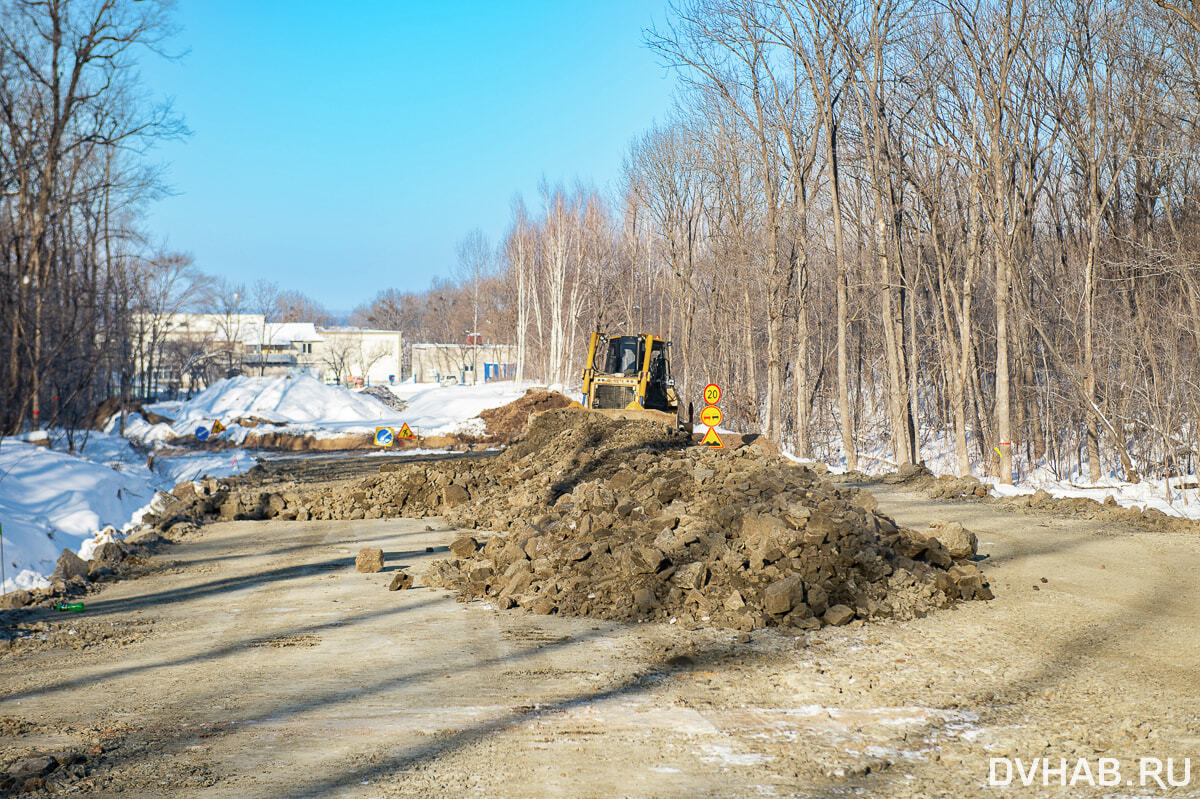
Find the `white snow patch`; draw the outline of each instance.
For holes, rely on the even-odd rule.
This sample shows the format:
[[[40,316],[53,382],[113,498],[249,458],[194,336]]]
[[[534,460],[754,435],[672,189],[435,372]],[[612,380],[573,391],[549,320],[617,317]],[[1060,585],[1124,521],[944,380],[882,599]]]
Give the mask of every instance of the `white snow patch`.
[[[241,449],[218,452],[181,452],[155,458],[152,464],[119,435],[95,431],[77,433],[75,443],[80,451],[74,454],[59,450],[67,444],[61,431],[49,431],[53,449],[10,439],[0,442],[0,524],[2,528],[5,578],[0,592],[45,587],[63,549],[70,549],[87,560],[102,543],[119,540],[148,513],[162,506],[164,491],[183,481],[204,476],[222,477],[250,470],[257,462],[254,454]]]

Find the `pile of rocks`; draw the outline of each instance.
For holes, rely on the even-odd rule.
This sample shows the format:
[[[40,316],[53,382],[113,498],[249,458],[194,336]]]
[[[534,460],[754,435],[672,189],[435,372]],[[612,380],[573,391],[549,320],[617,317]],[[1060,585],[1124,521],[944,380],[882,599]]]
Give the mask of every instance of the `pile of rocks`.
[[[811,627],[873,617],[912,618],[959,599],[992,598],[984,576],[969,560],[973,549],[958,547],[959,563],[935,535],[899,528],[890,518],[875,511],[873,497],[855,488],[833,488],[812,471],[748,445],[732,453],[701,449],[662,425],[644,421],[621,421],[569,410],[538,415],[524,437],[501,456],[483,463],[443,463],[396,469],[362,486],[364,501],[378,495],[403,515],[440,512],[454,525],[497,531],[481,543],[471,537],[454,542],[453,558],[435,563],[425,582],[457,590],[465,597],[492,597],[505,607],[520,606],[535,612],[627,619],[658,619],[750,629],[772,625]]]

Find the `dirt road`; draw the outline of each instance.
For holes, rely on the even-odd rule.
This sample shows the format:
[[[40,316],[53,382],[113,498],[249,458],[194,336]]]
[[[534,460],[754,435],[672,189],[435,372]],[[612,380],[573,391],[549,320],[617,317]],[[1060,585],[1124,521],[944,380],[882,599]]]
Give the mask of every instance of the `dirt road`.
[[[986,505],[936,503],[902,491],[872,485],[882,509],[914,528],[934,519],[957,520],[980,533],[982,563],[998,596],[908,623],[844,627],[806,634],[685,630],[676,625],[618,625],[458,603],[447,593],[425,588],[389,593],[390,570],[440,556],[454,534],[414,520],[334,522],[240,522],[211,525],[169,550],[157,574],[109,586],[89,599],[85,614],[51,618],[46,642],[0,658],[0,765],[43,751],[91,751],[81,777],[61,784],[62,793],[221,797],[566,796],[1157,796],[1200,796],[1200,541],[1072,520],[1000,515]],[[1059,787],[987,787],[990,757],[1121,759],[1123,778],[1138,779],[1137,757],[1194,759],[1189,786]],[[388,571],[370,576],[354,572],[353,554],[364,545],[387,551]]]

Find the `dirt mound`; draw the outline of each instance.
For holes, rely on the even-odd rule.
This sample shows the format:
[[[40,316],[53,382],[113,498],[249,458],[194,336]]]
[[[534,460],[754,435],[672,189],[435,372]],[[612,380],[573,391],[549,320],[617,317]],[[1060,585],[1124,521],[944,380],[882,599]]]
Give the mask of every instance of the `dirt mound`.
[[[525,395],[503,406],[483,411],[479,416],[484,420],[488,435],[498,438],[510,438],[523,432],[528,424],[530,415],[541,412],[566,408],[572,400],[558,392],[533,389],[529,389]]]
[[[834,488],[809,470],[747,445],[731,453],[699,448],[669,426],[647,421],[619,421],[563,410],[536,416],[526,434],[503,454],[487,461],[384,465],[382,475],[363,481],[348,499],[354,515],[444,515],[453,525],[496,531],[478,548],[469,540],[455,543],[455,558],[437,562],[424,579],[430,584],[451,588],[466,597],[491,597],[504,607],[520,606],[535,612],[598,616],[615,619],[656,619],[750,629],[772,625],[815,627],[863,618],[912,618],[960,599],[992,597],[982,573],[970,563],[955,563],[937,539],[899,527],[889,518],[874,511],[870,495],[853,488]],[[347,511],[337,500],[325,499],[332,519]]]

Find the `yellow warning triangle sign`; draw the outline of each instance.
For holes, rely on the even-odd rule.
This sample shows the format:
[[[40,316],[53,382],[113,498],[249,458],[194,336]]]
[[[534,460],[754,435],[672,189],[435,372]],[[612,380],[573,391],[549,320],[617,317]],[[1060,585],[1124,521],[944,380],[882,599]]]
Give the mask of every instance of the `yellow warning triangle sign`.
[[[401,428],[399,432],[397,433],[397,437],[403,439],[411,439],[415,437],[409,426],[405,422]]]
[[[226,430],[226,428],[219,420],[215,420],[212,427],[212,434],[216,435]]]
[[[713,448],[724,448],[724,446],[715,429],[715,428],[710,427],[700,442],[702,446],[705,446]]]

